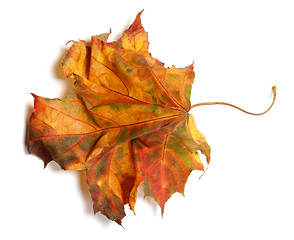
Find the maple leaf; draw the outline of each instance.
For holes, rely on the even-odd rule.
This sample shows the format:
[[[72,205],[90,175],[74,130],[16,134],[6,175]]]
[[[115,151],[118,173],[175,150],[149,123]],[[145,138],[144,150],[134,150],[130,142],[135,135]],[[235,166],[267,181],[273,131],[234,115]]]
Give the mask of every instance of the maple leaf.
[[[60,99],[49,99],[34,95],[34,110],[30,118],[29,125],[28,150],[41,158],[46,166],[52,160],[58,163],[64,170],[86,170],[87,181],[93,202],[94,213],[100,212],[110,219],[120,224],[125,215],[124,205],[128,203],[133,212],[137,196],[137,188],[143,181],[145,195],[150,196],[160,205],[163,214],[165,202],[176,192],[184,194],[184,187],[188,177],[192,170],[203,170],[203,165],[199,157],[197,150],[205,154],[208,164],[210,160],[210,148],[204,137],[197,129],[193,117],[189,112],[191,108],[190,98],[192,85],[194,78],[193,64],[183,68],[165,68],[163,63],[152,57],[148,50],[149,45],[147,32],[142,28],[140,11],[133,24],[123,33],[121,38],[114,42],[107,42],[110,32],[92,37],[91,46],[87,46],[85,41],[73,42],[64,59],[62,65],[66,76],[75,79],[74,86],[66,96]]]

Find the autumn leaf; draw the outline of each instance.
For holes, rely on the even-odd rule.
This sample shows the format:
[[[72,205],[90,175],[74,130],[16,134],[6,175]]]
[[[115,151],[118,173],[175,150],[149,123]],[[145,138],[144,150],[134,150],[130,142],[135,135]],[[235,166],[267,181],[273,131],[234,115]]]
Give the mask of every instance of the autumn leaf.
[[[163,63],[152,57],[148,50],[149,45],[147,32],[142,28],[140,11],[133,24],[123,33],[121,38],[113,42],[106,42],[110,33],[93,36],[89,47],[84,41],[73,42],[64,59],[62,65],[65,75],[75,80],[74,86],[68,94],[60,99],[50,99],[41,97],[34,94],[34,110],[30,118],[29,124],[28,151],[40,157],[44,162],[45,166],[51,161],[57,162],[63,170],[86,170],[87,181],[93,202],[94,213],[100,212],[110,219],[120,224],[125,214],[123,205],[128,204],[134,212],[138,186],[143,182],[145,195],[150,196],[160,205],[163,214],[165,202],[176,192],[184,194],[184,186],[191,171],[196,170],[204,171],[198,150],[205,155],[209,164],[210,158],[210,149],[204,137],[197,129],[193,117],[189,112],[191,108],[190,98],[192,85],[194,78],[193,64],[183,68],[165,68]]]

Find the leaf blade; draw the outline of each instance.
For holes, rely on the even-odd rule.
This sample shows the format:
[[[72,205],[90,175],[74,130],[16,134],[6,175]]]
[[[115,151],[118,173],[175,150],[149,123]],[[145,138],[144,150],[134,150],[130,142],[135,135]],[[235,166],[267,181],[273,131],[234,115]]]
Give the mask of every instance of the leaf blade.
[[[144,190],[146,195],[152,197],[159,205],[163,214],[166,201],[176,192],[184,194],[184,186],[192,170],[198,170],[203,171],[203,165],[196,151],[201,149],[208,144],[203,141],[200,145],[196,142],[199,138],[191,138],[190,142],[182,140],[182,132],[184,127],[188,132],[188,127],[187,122],[189,121],[188,116],[178,122],[175,126],[159,131],[148,134],[133,140],[132,143],[134,149],[135,167],[138,172],[136,177],[135,186],[138,187],[144,180]],[[134,208],[136,196],[136,189],[131,192],[132,197],[131,208]],[[193,141],[193,149],[191,148],[192,144],[191,141]],[[209,160],[209,155],[206,156]]]
[[[130,156],[128,143],[125,143],[106,149],[97,157],[98,159],[90,168],[86,170],[87,180],[92,198],[94,211],[95,213],[99,211],[110,219],[121,225],[121,219],[125,216],[124,205],[129,202],[129,196],[130,192],[133,187],[135,174],[132,158]]]

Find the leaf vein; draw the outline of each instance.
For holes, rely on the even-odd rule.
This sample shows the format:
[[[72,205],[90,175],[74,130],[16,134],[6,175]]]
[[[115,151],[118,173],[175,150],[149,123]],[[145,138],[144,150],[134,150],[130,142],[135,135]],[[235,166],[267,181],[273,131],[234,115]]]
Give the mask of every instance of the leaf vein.
[[[150,119],[145,121],[137,122],[132,124],[128,124],[119,126],[115,126],[102,129],[101,129],[94,131],[85,133],[75,134],[62,134],[58,135],[42,136],[30,139],[34,141],[45,138],[52,138],[56,137],[56,138],[60,137],[73,136],[78,136],[94,134],[105,131],[106,130],[121,128],[126,127],[148,123],[162,120],[167,119],[178,117],[183,115],[181,114],[176,114],[174,115],[168,116],[155,119]]]
[[[49,108],[51,108],[51,109],[56,111],[66,116],[75,120],[83,123],[95,129],[97,129],[96,127],[82,120],[69,115],[70,114],[67,114],[56,109],[46,104],[38,99],[36,99],[37,101]]]
[[[118,74],[109,67],[103,63],[101,62],[92,55],[91,54],[91,58],[92,58],[103,66],[110,70],[111,72],[115,74],[122,83],[124,86],[127,92],[128,95],[129,93],[129,91],[126,84],[125,83]]]

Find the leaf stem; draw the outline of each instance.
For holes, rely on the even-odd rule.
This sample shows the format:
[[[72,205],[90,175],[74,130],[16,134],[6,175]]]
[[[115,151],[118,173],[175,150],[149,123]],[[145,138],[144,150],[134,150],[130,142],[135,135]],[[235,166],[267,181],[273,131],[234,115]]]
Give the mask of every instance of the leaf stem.
[[[272,89],[274,96],[273,95],[273,100],[269,108],[263,112],[261,113],[252,113],[242,109],[232,104],[224,102],[207,102],[195,104],[191,106],[190,111],[193,108],[206,105],[225,105],[236,108],[237,109],[247,114],[253,115],[257,116],[262,115],[266,113],[271,109],[274,104],[276,97],[276,86],[273,86]]]

